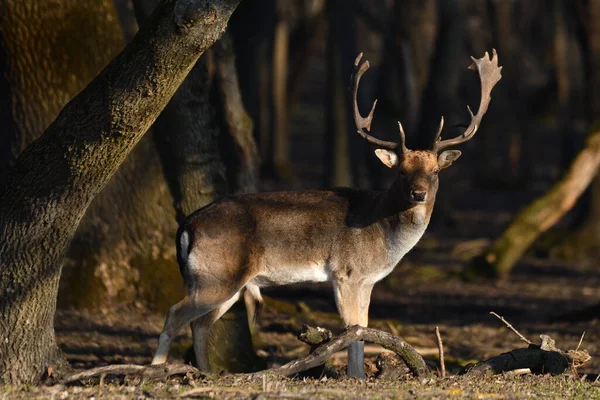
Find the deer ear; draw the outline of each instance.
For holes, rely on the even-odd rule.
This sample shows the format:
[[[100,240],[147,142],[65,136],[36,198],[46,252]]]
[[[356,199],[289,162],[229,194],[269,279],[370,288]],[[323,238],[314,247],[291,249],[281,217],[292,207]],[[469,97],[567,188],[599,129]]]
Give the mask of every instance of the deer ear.
[[[449,150],[441,153],[438,157],[438,165],[440,169],[443,169],[448,167],[461,156],[462,153],[458,150]]]
[[[376,156],[380,159],[381,162],[389,168],[392,168],[397,166],[399,162],[398,157],[398,155],[394,152],[389,150],[381,149],[376,149],[375,152]]]

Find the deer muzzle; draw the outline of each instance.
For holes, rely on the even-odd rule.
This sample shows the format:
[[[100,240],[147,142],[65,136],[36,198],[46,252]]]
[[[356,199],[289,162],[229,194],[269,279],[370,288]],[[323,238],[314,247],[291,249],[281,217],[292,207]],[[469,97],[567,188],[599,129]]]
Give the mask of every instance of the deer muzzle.
[[[423,190],[412,190],[410,193],[410,197],[412,202],[417,203],[422,203],[426,201],[427,193],[427,191]]]

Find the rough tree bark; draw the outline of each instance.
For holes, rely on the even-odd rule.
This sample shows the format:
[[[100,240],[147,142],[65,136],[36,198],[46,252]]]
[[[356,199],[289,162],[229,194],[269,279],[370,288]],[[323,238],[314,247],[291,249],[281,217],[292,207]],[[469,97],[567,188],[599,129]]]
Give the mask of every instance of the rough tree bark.
[[[4,383],[37,383],[50,366],[59,374],[63,359],[56,345],[53,322],[59,278],[64,255],[78,224],[91,201],[101,190],[164,107],[199,57],[223,32],[237,1],[165,0],[159,6],[148,23],[133,40],[88,86],[65,107],[43,135],[23,152],[11,170],[0,198],[0,229],[4,240],[0,243],[0,292],[2,296],[0,307],[0,379]]]
[[[124,45],[123,38],[112,2],[108,0],[85,2],[75,0],[34,2],[12,0],[0,3],[0,127],[0,188],[3,183],[7,173],[19,154],[42,133],[56,117],[63,106],[76,94],[84,88]]]
[[[166,309],[181,293],[181,280],[177,271],[172,241],[176,229],[171,200],[151,135],[146,135],[132,151],[109,183],[91,204],[79,227],[67,257],[60,282],[59,307],[67,307],[109,310],[120,304],[135,305],[149,309]],[[8,127],[13,121],[20,128],[11,135],[3,130],[1,139],[23,144],[14,150],[19,154],[25,146],[41,135],[67,101],[76,95],[125,45],[112,0],[89,3],[85,2],[44,2],[36,6],[23,5],[6,11],[9,17],[2,22],[10,51],[6,56],[7,64],[16,67],[7,74],[8,89],[2,92],[2,99],[16,99],[14,106],[6,108],[9,120],[1,124]],[[115,0],[119,17],[130,40],[138,29],[127,0]],[[31,30],[32,35],[15,35],[18,30]]]

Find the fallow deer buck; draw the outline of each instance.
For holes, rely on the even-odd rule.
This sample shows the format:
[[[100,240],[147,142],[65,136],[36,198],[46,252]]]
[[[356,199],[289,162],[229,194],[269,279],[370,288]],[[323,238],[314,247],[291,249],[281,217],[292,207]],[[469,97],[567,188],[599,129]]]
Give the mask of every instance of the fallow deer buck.
[[[456,138],[441,140],[443,117],[430,150],[409,150],[405,145],[405,134],[399,122],[400,143],[379,140],[369,134],[376,101],[367,117],[362,117],[357,107],[357,92],[361,77],[369,67],[368,61],[361,62],[362,53],[356,58],[352,84],[353,113],[359,135],[378,148],[374,152],[384,165],[398,171],[390,190],[379,192],[347,188],[293,192],[247,194],[220,199],[198,210],[188,217],[179,229],[177,237],[177,248],[180,270],[189,289],[189,294],[169,311],[152,364],[165,363],[171,341],[180,328],[191,321],[196,359],[200,370],[209,370],[207,343],[210,328],[238,299],[244,288],[260,302],[260,287],[305,282],[332,282],[337,307],[345,326],[358,325],[367,326],[370,297],[374,284],[390,274],[406,253],[419,241],[429,222],[438,188],[438,172],[452,164],[462,153],[457,150],[444,150],[470,140],[474,136],[489,105],[492,88],[502,77],[495,50],[490,58],[487,52],[482,59],[472,58],[473,64],[469,68],[479,71],[482,98],[476,115],[468,108],[472,120],[464,132]],[[348,347],[348,374],[353,377],[363,377],[363,342],[356,342]]]

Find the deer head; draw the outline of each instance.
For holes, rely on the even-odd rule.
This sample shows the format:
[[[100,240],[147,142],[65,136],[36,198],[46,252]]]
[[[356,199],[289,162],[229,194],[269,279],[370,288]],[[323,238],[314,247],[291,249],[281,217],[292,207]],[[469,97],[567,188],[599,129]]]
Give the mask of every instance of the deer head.
[[[398,121],[400,139],[398,143],[377,139],[369,134],[373,116],[377,101],[375,100],[367,117],[361,116],[357,103],[357,95],[360,79],[370,66],[368,61],[362,61],[362,53],[358,55],[354,63],[354,70],[351,80],[351,86],[353,105],[353,114],[358,133],[370,143],[378,147],[375,151],[376,155],[385,166],[398,170],[395,187],[399,187],[402,195],[409,202],[415,204],[433,202],[438,188],[438,174],[440,170],[448,167],[461,156],[460,150],[445,150],[451,147],[461,144],[471,139],[477,131],[483,116],[487,111],[491,96],[491,91],[494,86],[501,78],[501,71],[502,67],[498,67],[498,58],[495,50],[493,50],[491,60],[487,52],[481,60],[472,57],[473,63],[468,69],[478,70],[481,86],[481,99],[477,114],[473,114],[469,106],[467,108],[471,116],[471,122],[463,133],[457,137],[445,140],[440,139],[444,124],[444,118],[442,117],[430,150],[411,150],[406,147],[405,140],[405,134],[402,124]]]

